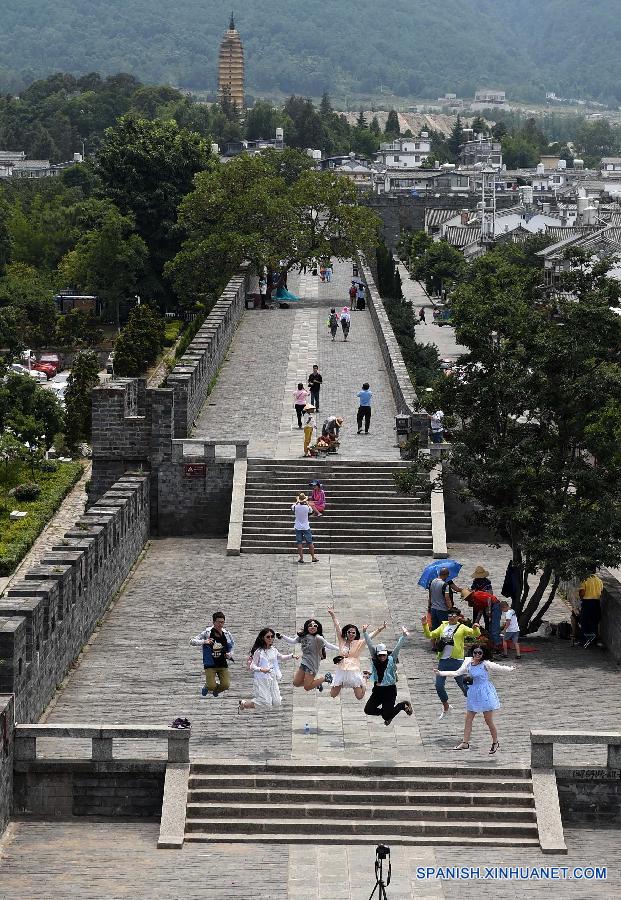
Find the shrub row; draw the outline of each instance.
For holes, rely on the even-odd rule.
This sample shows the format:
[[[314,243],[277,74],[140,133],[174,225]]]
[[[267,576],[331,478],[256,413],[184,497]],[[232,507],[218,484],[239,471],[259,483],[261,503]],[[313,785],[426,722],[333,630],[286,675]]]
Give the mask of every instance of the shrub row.
[[[38,475],[41,491],[37,499],[30,502],[17,500],[9,504],[14,509],[27,511],[28,515],[22,520],[11,522],[8,518],[8,512],[4,512],[0,521],[0,576],[6,576],[12,573],[31,547],[42,530],[59,507],[63,499],[82,475],[83,467],[80,462],[60,463],[55,471],[43,471]]]

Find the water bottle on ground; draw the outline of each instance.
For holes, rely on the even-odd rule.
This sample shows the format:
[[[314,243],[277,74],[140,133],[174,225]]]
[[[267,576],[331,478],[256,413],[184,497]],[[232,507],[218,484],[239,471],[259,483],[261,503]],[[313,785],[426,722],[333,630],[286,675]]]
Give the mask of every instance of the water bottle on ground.
[[[309,723],[306,723],[304,727],[304,733],[305,735],[309,735],[311,733],[311,729]]]

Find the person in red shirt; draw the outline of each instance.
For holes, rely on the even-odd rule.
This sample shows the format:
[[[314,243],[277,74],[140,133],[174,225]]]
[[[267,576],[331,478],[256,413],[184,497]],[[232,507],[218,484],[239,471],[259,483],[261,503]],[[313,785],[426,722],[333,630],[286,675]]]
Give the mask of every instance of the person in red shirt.
[[[500,632],[500,624],[502,612],[500,599],[489,591],[474,591],[465,589],[461,591],[462,597],[473,609],[473,623],[477,623],[482,614],[484,618],[486,629],[489,630],[491,642],[494,649],[500,649],[502,644]]]

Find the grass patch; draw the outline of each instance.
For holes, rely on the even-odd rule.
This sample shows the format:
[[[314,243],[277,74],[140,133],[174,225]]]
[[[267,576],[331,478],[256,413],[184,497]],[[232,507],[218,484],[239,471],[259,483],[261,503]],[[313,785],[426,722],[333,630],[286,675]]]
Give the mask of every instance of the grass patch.
[[[83,467],[80,462],[60,463],[55,471],[36,471],[36,479],[42,491],[37,499],[32,501],[21,501],[3,494],[0,501],[3,505],[0,509],[0,576],[10,575],[29,550],[36,539],[57,509],[66,495],[82,475]],[[28,466],[24,466],[10,474],[13,485],[33,480]],[[13,522],[9,520],[9,513],[14,510],[26,511],[28,515],[22,520]]]
[[[171,347],[176,341],[184,325],[183,321],[178,319],[171,320],[167,320],[165,325],[164,342],[164,347]]]

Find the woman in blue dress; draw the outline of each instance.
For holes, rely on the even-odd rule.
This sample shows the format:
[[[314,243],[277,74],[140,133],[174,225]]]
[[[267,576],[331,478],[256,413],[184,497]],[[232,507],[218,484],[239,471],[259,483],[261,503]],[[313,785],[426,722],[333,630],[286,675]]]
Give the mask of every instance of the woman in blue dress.
[[[490,678],[490,673],[503,673],[513,671],[514,667],[494,663],[489,658],[489,650],[479,645],[475,645],[472,649],[472,655],[465,658],[460,668],[450,673],[452,677],[465,676],[464,681],[468,683],[467,679],[472,679],[466,697],[466,714],[463,740],[452,750],[468,750],[474,717],[478,713],[482,713],[492,739],[492,743],[489,754],[495,754],[499,749],[497,730],[493,718],[493,714],[501,705],[495,688]],[[442,676],[448,673],[435,672]]]

